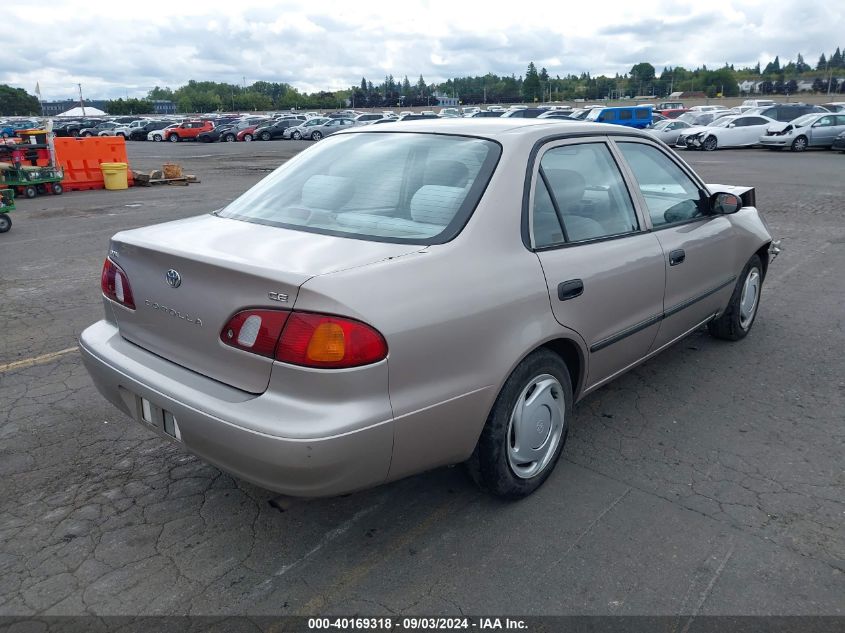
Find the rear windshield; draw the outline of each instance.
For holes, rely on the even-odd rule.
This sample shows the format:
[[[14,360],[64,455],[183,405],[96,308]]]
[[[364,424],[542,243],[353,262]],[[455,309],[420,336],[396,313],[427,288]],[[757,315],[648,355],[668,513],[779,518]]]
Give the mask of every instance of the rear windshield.
[[[393,132],[332,135],[289,161],[218,213],[223,217],[312,232],[379,241],[436,244],[450,240],[462,229],[476,205],[492,173],[500,154],[499,144],[484,139],[448,135]]]

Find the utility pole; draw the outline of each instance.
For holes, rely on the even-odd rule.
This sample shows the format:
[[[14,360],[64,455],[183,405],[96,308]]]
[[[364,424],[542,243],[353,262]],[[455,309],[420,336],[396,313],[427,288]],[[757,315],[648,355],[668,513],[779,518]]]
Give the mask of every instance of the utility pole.
[[[831,74],[829,71],[829,60],[827,60],[826,65],[826,71],[829,74],[827,92],[827,96],[830,97],[831,91],[832,72]]]
[[[82,116],[84,117],[85,115],[84,100],[83,100],[81,83],[78,83],[79,99],[80,107],[82,111]]]

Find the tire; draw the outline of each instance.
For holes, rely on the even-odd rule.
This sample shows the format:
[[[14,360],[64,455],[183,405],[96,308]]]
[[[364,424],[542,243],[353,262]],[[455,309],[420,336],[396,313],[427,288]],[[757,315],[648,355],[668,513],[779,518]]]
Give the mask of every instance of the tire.
[[[709,333],[716,338],[733,341],[737,341],[745,337],[751,329],[756,318],[759,306],[763,280],[763,272],[762,263],[759,256],[755,254],[750,259],[741,273],[726,310],[722,315],[708,324]],[[753,289],[753,296],[748,294]]]
[[[80,136],[86,137],[90,137],[94,135],[90,132],[85,132]]]
[[[126,139],[125,135],[122,133],[118,133],[114,136],[116,136]]]
[[[713,151],[717,149],[718,143],[716,137],[712,136],[708,136],[702,143],[702,148],[706,151]]]
[[[802,152],[806,150],[808,145],[808,140],[806,136],[801,135],[797,137],[793,142],[790,149],[794,152]]]
[[[246,142],[252,142],[253,140],[253,136],[250,134],[245,134],[243,138],[243,141]]]
[[[556,465],[566,440],[573,399],[571,381],[567,366],[559,356],[546,349],[540,349],[527,357],[516,367],[505,383],[495,402],[472,455],[466,464],[469,474],[481,488],[497,496],[510,499],[522,498],[534,492],[548,477]],[[528,456],[520,457],[520,442],[525,442],[523,452],[528,451]],[[535,461],[522,461],[527,457],[536,457]]]
[[[181,141],[180,137],[176,134],[172,134],[168,136],[168,141],[172,143],[177,143]]]
[[[51,184],[51,190],[54,195],[60,195],[64,192],[62,184],[60,183],[56,182]]]
[[[318,131],[314,131],[311,135],[311,140],[318,141],[322,139],[323,137],[322,133]]]
[[[156,135],[153,135],[153,141],[156,142],[162,142],[163,140],[162,136],[158,134],[154,134]]]
[[[297,131],[294,131],[292,134],[292,139],[295,140],[301,140],[302,138],[302,136],[301,132]]]
[[[222,139],[226,142],[236,142],[236,136],[233,134],[226,134]]]
[[[0,233],[4,233],[10,230],[12,225],[12,221],[8,214],[9,213],[0,213]]]
[[[37,195],[37,191],[35,187],[33,186],[28,186],[24,188],[24,192],[23,192],[25,197],[31,199],[36,197]]]
[[[268,132],[263,132],[260,136],[261,140],[266,141],[272,140],[271,139],[271,134]]]

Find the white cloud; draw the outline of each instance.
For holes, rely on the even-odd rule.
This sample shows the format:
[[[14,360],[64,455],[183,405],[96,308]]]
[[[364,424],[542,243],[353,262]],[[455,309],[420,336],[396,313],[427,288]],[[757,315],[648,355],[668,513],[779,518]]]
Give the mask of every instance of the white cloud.
[[[100,0],[53,0],[49,10],[35,12],[27,0],[13,0],[5,11],[6,23],[16,25],[4,31],[4,55],[0,57],[0,81],[32,90],[38,81],[45,99],[72,97],[79,82],[88,97],[142,96],[154,85],[178,86],[190,79],[234,82],[285,81],[304,91],[345,88],[359,83],[362,75],[377,84],[387,73],[401,79],[406,73],[413,83],[421,73],[429,82],[472,73],[522,74],[530,60],[554,75],[588,71],[594,74],[626,73],[638,61],[684,66],[767,63],[776,53],[784,62],[801,52],[808,63],[844,44],[833,26],[844,22],[845,11],[840,4],[785,0],[775,3],[758,0],[652,0],[644,13],[642,3],[616,1],[565,3],[555,0],[525,4],[443,0],[283,2],[271,3],[259,0],[145,0],[141,5]]]

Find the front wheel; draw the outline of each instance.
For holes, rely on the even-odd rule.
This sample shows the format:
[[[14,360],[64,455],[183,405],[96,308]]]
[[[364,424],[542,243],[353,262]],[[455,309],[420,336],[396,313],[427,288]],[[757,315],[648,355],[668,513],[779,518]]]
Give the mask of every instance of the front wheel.
[[[11,229],[12,223],[11,219],[8,215],[8,213],[0,213],[0,233],[4,233],[9,231]]]
[[[726,340],[735,341],[742,339],[748,334],[755,320],[759,305],[763,281],[762,264],[759,256],[755,254],[748,262],[742,271],[727,308],[721,316],[708,324],[708,330],[714,337]]]
[[[56,182],[51,184],[51,189],[53,194],[56,195],[61,195],[63,192],[63,187],[60,183]]]
[[[31,186],[27,186],[24,190],[24,196],[27,198],[31,199],[36,197],[37,195],[37,191],[35,187]]]
[[[559,356],[549,350],[541,349],[530,355],[519,364],[505,383],[494,404],[474,451],[467,464],[469,473],[480,487],[500,497],[515,499],[524,497],[535,491],[549,476],[558,460],[566,440],[573,396],[570,376],[566,365]]]
[[[172,143],[176,143],[180,141],[180,137],[176,134],[172,134],[168,136],[168,140]]]
[[[802,135],[797,137],[793,142],[791,146],[791,150],[795,152],[800,152],[805,151],[808,145],[808,141],[806,137]]]
[[[302,138],[302,134],[298,131],[296,131],[292,133],[292,139],[295,140],[301,140]]]
[[[160,142],[163,140],[162,135],[158,134],[156,134],[152,136],[154,142]]]
[[[245,134],[243,138],[244,143],[245,142],[249,142],[253,141],[253,136],[250,134]]]
[[[718,143],[716,137],[712,136],[708,136],[702,143],[702,148],[706,151],[712,151],[717,149]]]
[[[227,142],[235,142],[237,137],[233,134],[226,134],[224,137],[224,141]]]
[[[263,132],[260,137],[262,141],[267,141],[271,140],[271,134],[268,132]]]

